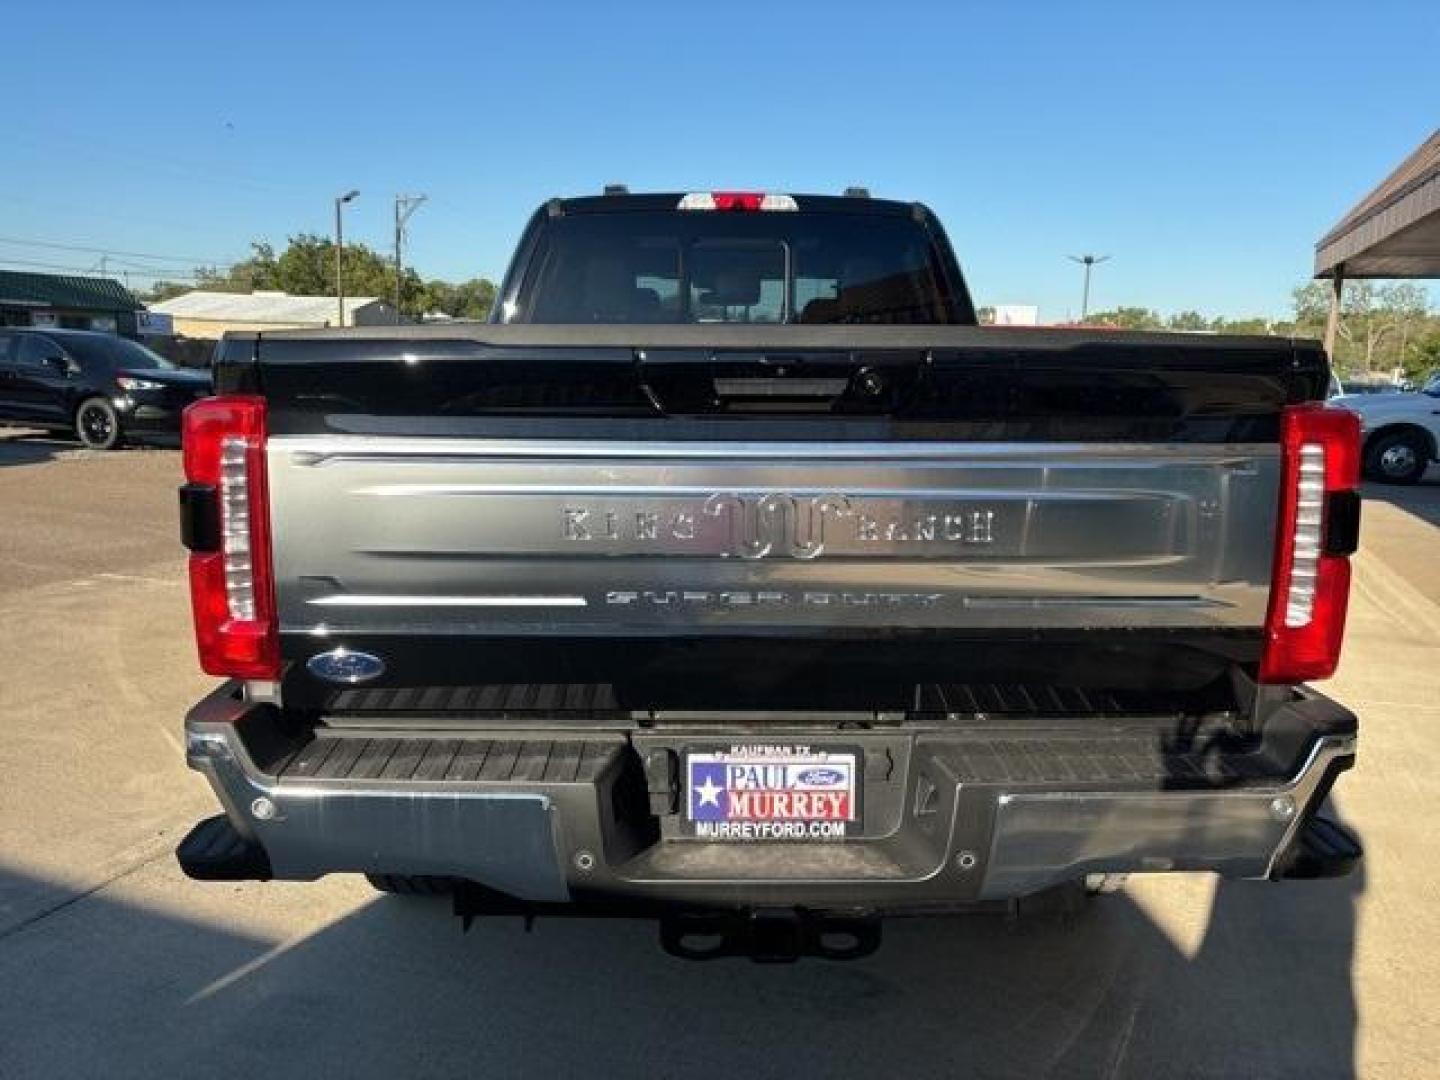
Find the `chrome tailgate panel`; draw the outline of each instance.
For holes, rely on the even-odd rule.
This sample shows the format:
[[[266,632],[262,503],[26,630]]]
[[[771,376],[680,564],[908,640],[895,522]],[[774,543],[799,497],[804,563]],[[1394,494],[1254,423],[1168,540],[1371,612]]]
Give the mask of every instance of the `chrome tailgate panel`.
[[[1255,628],[1264,621],[1276,511],[1278,452],[1272,444],[1174,444],[589,442],[294,435],[269,441],[269,477],[280,622],[285,633],[636,635],[845,630],[1130,627]]]

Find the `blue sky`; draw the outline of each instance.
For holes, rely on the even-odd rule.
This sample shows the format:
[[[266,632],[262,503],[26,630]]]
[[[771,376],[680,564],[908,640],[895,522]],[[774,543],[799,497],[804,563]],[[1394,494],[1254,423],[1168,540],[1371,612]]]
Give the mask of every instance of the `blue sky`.
[[[944,219],[980,303],[1031,302],[1056,319],[1079,309],[1079,271],[1064,255],[1090,250],[1114,256],[1097,271],[1092,308],[1129,304],[1221,314],[1286,313],[1290,289],[1308,275],[1315,240],[1440,122],[1440,3],[1196,3],[790,4],[695,3],[543,5],[117,4],[20,4],[7,10],[0,211],[0,265],[93,266],[100,253],[12,243],[19,240],[225,262],[246,255],[250,240],[331,229],[331,198],[351,186],[363,192],[347,215],[347,235],[387,248],[393,193],[420,190],[432,199],[413,219],[408,261],[429,277],[499,276],[526,215],[549,195],[596,192],[607,180],[653,190],[731,188],[830,192],[858,182],[883,195],[927,201]],[[185,274],[193,264],[115,255],[129,264]]]

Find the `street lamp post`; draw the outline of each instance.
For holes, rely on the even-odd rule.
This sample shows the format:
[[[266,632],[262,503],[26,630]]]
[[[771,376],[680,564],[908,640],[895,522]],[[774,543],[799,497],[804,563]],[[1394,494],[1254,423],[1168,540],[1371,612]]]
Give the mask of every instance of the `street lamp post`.
[[[1091,254],[1085,254],[1080,256],[1068,256],[1071,260],[1084,266],[1081,321],[1085,320],[1088,315],[1088,308],[1092,267],[1110,259],[1109,255],[1098,256]]]
[[[353,189],[335,198],[335,269],[338,321],[337,325],[343,329],[345,322],[344,297],[342,264],[343,260],[343,232],[342,211],[343,205],[351,201],[361,193],[357,190]]]

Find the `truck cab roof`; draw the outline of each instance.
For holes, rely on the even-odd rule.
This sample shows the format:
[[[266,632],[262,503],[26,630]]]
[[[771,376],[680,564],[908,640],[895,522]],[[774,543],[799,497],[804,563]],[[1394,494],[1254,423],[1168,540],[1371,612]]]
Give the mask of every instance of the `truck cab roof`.
[[[677,210],[684,199],[693,195],[717,193],[676,192],[631,193],[627,192],[553,199],[547,206],[551,215],[570,214]],[[891,217],[915,216],[933,219],[933,214],[921,203],[852,195],[788,194],[784,198],[792,200],[800,212],[858,214]],[[764,193],[720,192],[719,194],[768,194]]]
[[[505,323],[592,324],[765,323],[975,325],[975,310],[957,260],[938,220],[920,204],[872,199],[857,192],[838,196],[749,191],[710,191],[639,194],[619,193],[613,187],[602,195],[550,200],[533,215],[502,285],[492,321]]]

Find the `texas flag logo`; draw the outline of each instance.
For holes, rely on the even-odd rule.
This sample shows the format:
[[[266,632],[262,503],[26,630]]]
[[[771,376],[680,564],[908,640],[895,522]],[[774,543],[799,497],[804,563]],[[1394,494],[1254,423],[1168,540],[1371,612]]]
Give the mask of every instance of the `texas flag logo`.
[[[729,818],[729,793],[726,788],[725,765],[721,763],[691,761],[691,819],[697,821],[723,821]]]

